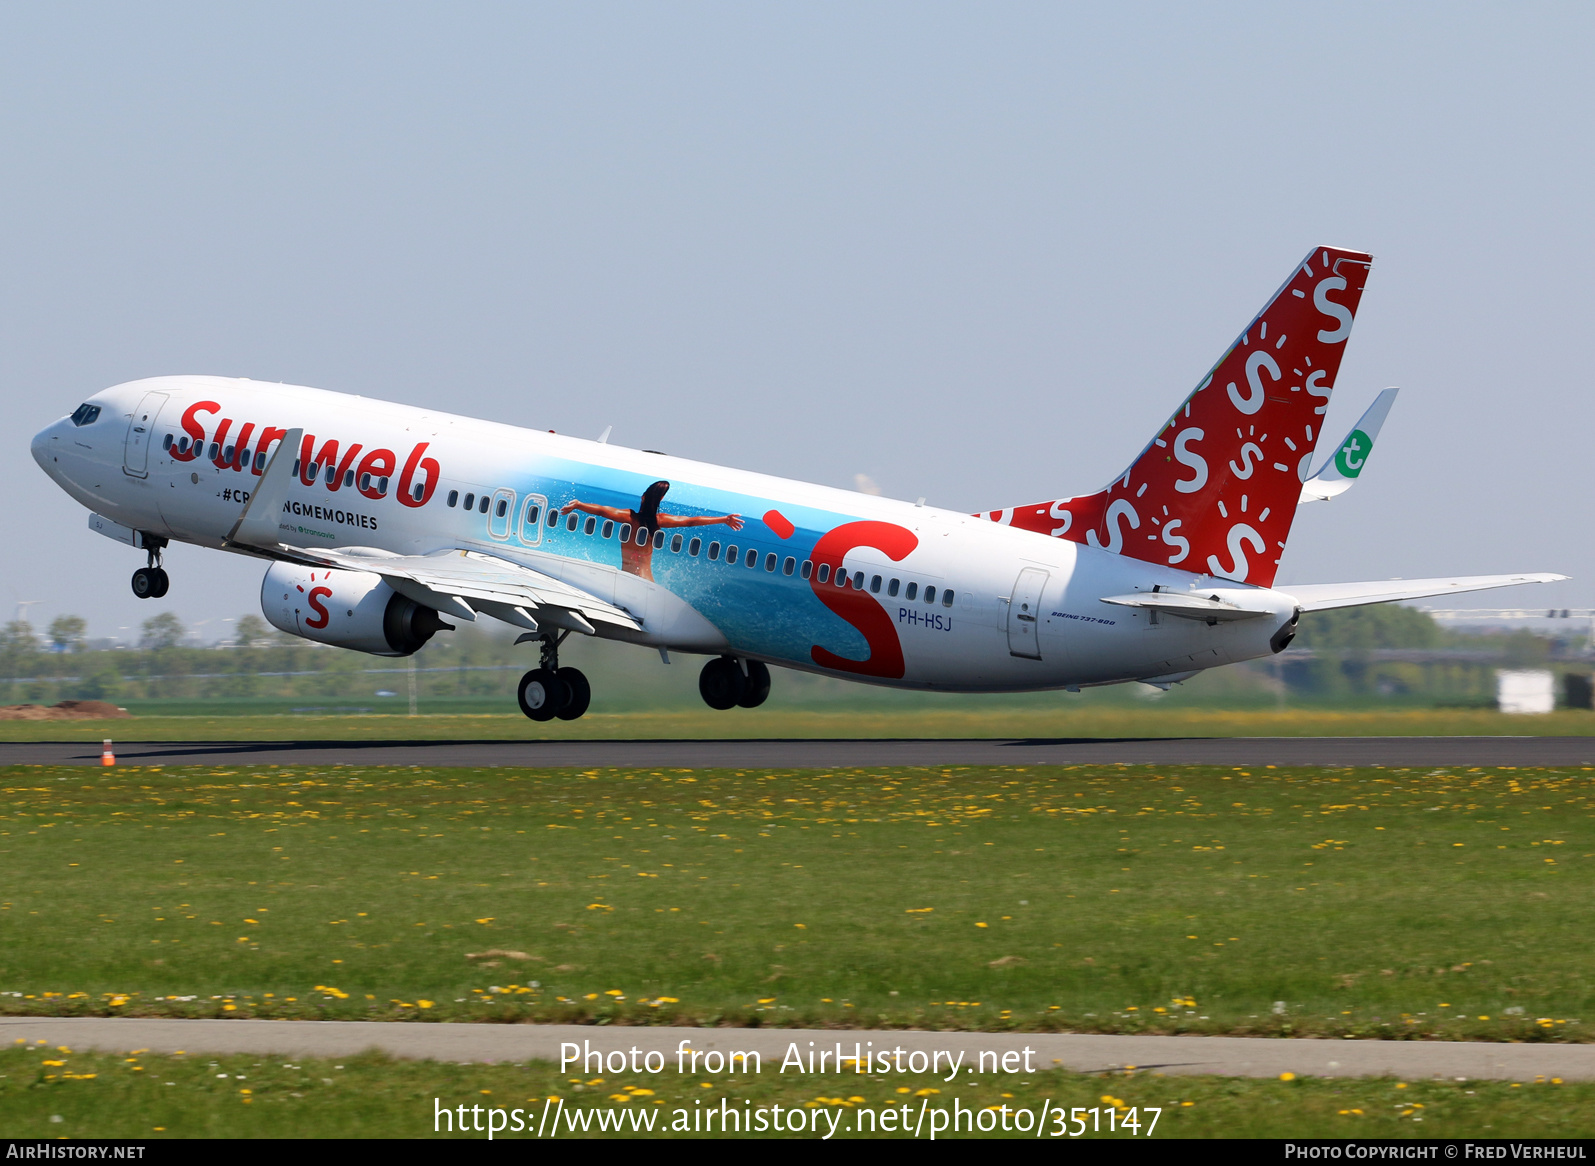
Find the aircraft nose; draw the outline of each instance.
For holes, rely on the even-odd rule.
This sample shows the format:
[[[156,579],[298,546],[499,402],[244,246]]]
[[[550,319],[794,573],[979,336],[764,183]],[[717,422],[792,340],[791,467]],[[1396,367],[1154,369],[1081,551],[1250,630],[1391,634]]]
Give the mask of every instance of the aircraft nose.
[[[62,430],[69,424],[63,419],[48,426],[33,436],[30,447],[33,458],[39,466],[53,477],[58,477],[61,467],[56,463],[62,452]]]

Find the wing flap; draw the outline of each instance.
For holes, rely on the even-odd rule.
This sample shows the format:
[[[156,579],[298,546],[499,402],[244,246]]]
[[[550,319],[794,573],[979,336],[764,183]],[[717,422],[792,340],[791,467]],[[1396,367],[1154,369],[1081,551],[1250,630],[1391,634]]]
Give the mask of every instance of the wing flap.
[[[294,553],[327,565],[379,574],[396,590],[419,602],[470,620],[478,610],[517,626],[535,628],[540,621],[593,635],[595,624],[601,623],[635,631],[642,630],[641,622],[624,609],[535,570],[477,551],[453,550],[425,556],[396,556],[372,549],[365,552],[292,547]]]
[[[1532,583],[1547,583],[1566,580],[1568,576],[1551,573],[1527,573],[1522,574],[1302,585],[1275,587],[1278,591],[1295,599],[1302,611],[1307,612],[1437,596]]]

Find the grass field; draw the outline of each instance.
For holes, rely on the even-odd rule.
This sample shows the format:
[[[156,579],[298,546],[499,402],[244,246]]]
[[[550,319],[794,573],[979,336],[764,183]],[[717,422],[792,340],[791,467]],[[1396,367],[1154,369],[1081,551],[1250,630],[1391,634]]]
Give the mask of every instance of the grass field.
[[[1585,770],[1223,770],[1108,767],[813,772],[284,769],[11,769],[0,773],[0,1010],[10,1012],[872,1026],[1589,1040],[1595,991],[1595,773]]]
[[[801,1137],[858,1136],[860,1128],[900,1140],[899,1121],[929,1138],[934,1121],[914,1121],[923,1110],[941,1112],[944,1138],[956,1106],[965,1111],[1008,1106],[983,1116],[996,1136],[1034,1137],[1035,1115],[1044,1108],[1046,1136],[1062,1128],[1084,1136],[1142,1140],[1148,1137],[1563,1138],[1589,1136],[1595,1111],[1595,1084],[1299,1079],[1288,1081],[1116,1074],[1111,1077],[1048,1072],[951,1084],[936,1077],[813,1076],[678,1077],[674,1072],[613,1078],[567,1077],[550,1065],[450,1065],[393,1061],[368,1055],[336,1061],[235,1056],[92,1056],[54,1046],[0,1050],[0,1127],[12,1138],[351,1137],[485,1137],[488,1124],[499,1125],[499,1138],[527,1139],[549,1114],[565,1116],[558,1137],[615,1137],[598,1123],[619,1122],[618,1136],[650,1136],[684,1123],[683,1136],[700,1136],[703,1111],[783,1108],[781,1125],[802,1123]],[[473,1130],[449,1134],[436,1111],[463,1105]],[[888,1110],[909,1111],[886,1132],[882,1115]],[[1056,1112],[1081,1108],[1075,1125]],[[495,1123],[488,1110],[506,1111]]]
[[[311,740],[499,740],[573,739],[1110,737],[1595,735],[1595,716],[1584,710],[1518,717],[1478,709],[1227,709],[1103,703],[1038,707],[963,699],[940,708],[914,704],[895,709],[781,708],[716,712],[706,708],[588,714],[576,722],[533,723],[515,712],[423,714],[415,717],[394,713],[351,714],[314,712],[250,715],[206,713],[174,716],[156,713],[109,721],[0,721],[0,741],[98,741],[106,737],[128,741]]]

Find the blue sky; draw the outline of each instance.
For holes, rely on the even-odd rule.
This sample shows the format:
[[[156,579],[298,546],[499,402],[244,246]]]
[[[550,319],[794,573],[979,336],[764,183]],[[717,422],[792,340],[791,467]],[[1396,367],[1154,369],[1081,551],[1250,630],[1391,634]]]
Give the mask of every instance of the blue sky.
[[[27,437],[98,388],[142,376],[195,371],[302,383],[593,436],[613,424],[615,441],[847,487],[865,473],[889,495],[971,510],[1093,490],[1118,473],[1306,251],[1320,242],[1365,249],[1377,257],[1329,417],[1337,437],[1384,385],[1404,387],[1369,470],[1349,496],[1300,514],[1280,579],[1295,582],[1556,569],[1575,581],[1466,602],[1595,605],[1595,553],[1587,536],[1589,401],[1594,8],[1570,5],[388,5],[6,5],[0,17],[0,394],[3,407],[0,614],[31,598],[36,623],[71,610],[108,635],[152,613],[127,590],[137,555],[87,531],[85,515],[31,464]],[[167,608],[206,626],[257,609],[259,563],[178,547]]]

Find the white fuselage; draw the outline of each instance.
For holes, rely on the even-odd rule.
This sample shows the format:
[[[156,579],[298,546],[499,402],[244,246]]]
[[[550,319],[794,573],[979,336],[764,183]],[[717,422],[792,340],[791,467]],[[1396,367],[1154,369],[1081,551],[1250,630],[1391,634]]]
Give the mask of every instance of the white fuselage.
[[[284,431],[303,429],[312,459],[295,479],[279,523],[284,546],[423,555],[459,548],[497,556],[587,591],[636,615],[642,631],[605,630],[616,638],[679,651],[729,655],[893,686],[964,691],[1020,691],[1164,678],[1271,653],[1270,640],[1292,617],[1296,603],[1285,594],[1185,572],[962,514],[648,452],[315,389],[204,376],[179,376],[126,383],[89,398],[101,414],[87,425],[63,418],[33,438],[34,458],[63,489],[90,510],[128,528],[195,545],[260,554],[227,541]],[[1214,624],[1102,603],[1102,599],[1154,589],[1238,595],[1274,615]],[[648,484],[669,482],[660,512],[679,515],[679,529],[661,529],[644,568],[618,538],[628,525],[603,513],[635,513]],[[825,591],[816,566],[826,548],[840,546],[848,603]],[[848,662],[889,659],[895,649],[902,663],[871,669]],[[340,444],[325,468],[316,460],[331,439]]]

